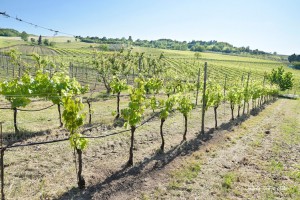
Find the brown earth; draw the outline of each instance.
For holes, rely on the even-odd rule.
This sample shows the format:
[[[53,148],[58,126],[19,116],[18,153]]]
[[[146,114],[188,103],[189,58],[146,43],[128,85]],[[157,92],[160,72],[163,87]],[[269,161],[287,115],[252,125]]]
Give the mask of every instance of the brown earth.
[[[84,165],[83,174],[86,181],[86,190],[77,189],[74,160],[73,154],[67,141],[62,143],[12,149],[6,152],[5,157],[6,186],[5,190],[7,199],[165,199],[300,199],[300,130],[300,102],[295,100],[280,99],[274,103],[268,106],[260,112],[253,112],[251,116],[243,116],[237,120],[230,121],[228,105],[223,114],[223,107],[219,108],[219,130],[208,129],[214,126],[213,113],[210,109],[206,116],[206,135],[199,134],[200,126],[200,108],[194,110],[189,117],[187,141],[182,143],[182,135],[184,127],[183,118],[180,113],[175,113],[165,121],[164,129],[166,144],[164,153],[159,153],[160,142],[159,129],[159,120],[155,119],[139,128],[136,133],[134,155],[134,167],[124,168],[128,157],[129,144],[130,140],[129,133],[125,133],[110,137],[97,140],[90,140],[89,147],[84,153],[83,159]],[[53,129],[49,134],[42,135],[27,141],[43,140],[48,137],[62,137],[61,131]],[[103,127],[95,128],[87,135],[94,135],[105,134],[111,127]]]
[[[82,193],[75,188],[57,199],[179,199],[300,199],[300,193],[300,138],[299,101],[281,99],[265,109],[256,116],[251,116],[248,120],[243,119],[224,124],[219,131],[211,131],[207,138],[197,135],[186,142],[179,145],[168,147],[164,154],[156,154],[146,157],[131,168],[120,168],[116,171],[112,170],[110,176],[105,178],[97,176],[95,171],[95,178]],[[174,136],[168,140],[179,140]],[[138,154],[139,144],[136,157],[143,156]]]

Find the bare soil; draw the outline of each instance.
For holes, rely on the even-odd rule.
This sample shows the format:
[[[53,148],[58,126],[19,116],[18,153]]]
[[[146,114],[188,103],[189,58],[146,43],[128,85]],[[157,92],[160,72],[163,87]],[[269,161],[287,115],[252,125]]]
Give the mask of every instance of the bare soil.
[[[196,135],[186,142],[179,145],[169,147],[165,154],[154,154],[150,157],[146,157],[132,168],[115,171],[112,175],[100,182],[95,182],[83,192],[78,192],[76,188],[58,199],[65,199],[73,198],[84,199],[266,199],[270,198],[289,199],[299,198],[300,191],[299,178],[300,145],[299,141],[300,133],[298,128],[295,133],[283,133],[282,126],[288,126],[296,120],[299,126],[299,112],[295,109],[300,107],[300,102],[282,99],[269,106],[256,116],[252,116],[244,122],[247,117],[222,125],[219,131],[210,131],[206,138]],[[198,175],[191,180],[181,180],[180,173],[187,173],[183,171],[193,162],[200,162],[201,168]],[[290,140],[297,141],[292,144],[287,144]],[[181,140],[172,135],[172,140]],[[231,179],[230,183],[226,184],[227,179]],[[137,157],[141,155],[136,151]],[[285,138],[285,134],[290,135]],[[143,151],[148,150],[143,147]]]
[[[5,155],[6,185],[5,189],[8,199],[170,199],[300,199],[300,130],[300,102],[296,100],[280,99],[274,103],[267,106],[261,112],[255,111],[252,116],[245,115],[231,122],[228,106],[224,115],[222,106],[219,110],[219,129],[215,130],[209,127],[214,127],[213,111],[209,110],[206,116],[206,135],[199,134],[201,120],[200,109],[195,109],[189,117],[188,126],[187,142],[182,142],[182,136],[184,128],[183,118],[180,113],[175,113],[165,121],[164,129],[166,144],[164,154],[158,151],[160,144],[159,127],[160,123],[158,119],[153,120],[138,129],[136,133],[134,155],[134,166],[127,168],[125,166],[129,152],[130,133],[125,133],[110,137],[97,140],[91,140],[88,148],[84,153],[83,159],[84,165],[83,174],[86,181],[86,190],[77,189],[74,158],[68,142],[50,145],[44,145],[33,147],[27,147],[7,151]],[[94,129],[87,135],[96,135],[104,133],[113,127],[102,126]],[[50,134],[38,136],[40,140],[50,137],[61,137],[61,130],[52,130]]]

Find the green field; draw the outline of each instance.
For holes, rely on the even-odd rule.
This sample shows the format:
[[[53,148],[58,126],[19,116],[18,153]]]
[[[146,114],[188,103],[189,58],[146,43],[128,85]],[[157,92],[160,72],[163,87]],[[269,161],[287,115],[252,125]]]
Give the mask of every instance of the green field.
[[[196,151],[204,139],[199,139],[201,119],[205,119],[203,132],[210,133],[218,128],[229,131],[249,117],[258,113],[273,102],[272,89],[264,75],[281,66],[287,71],[293,72],[295,87],[286,93],[297,93],[300,85],[300,72],[287,67],[287,63],[277,61],[277,56],[270,60],[263,57],[238,56],[207,52],[201,52],[197,58],[194,52],[137,47],[126,47],[123,54],[116,51],[99,51],[98,44],[82,43],[68,37],[46,37],[51,41],[55,41],[56,45],[51,47],[34,45],[24,42],[17,38],[1,38],[0,39],[0,81],[16,81],[8,83],[17,85],[4,95],[5,83],[2,87],[0,102],[1,114],[3,122],[4,145],[21,145],[5,150],[5,192],[8,199],[71,199],[75,198],[90,199],[88,194],[98,190],[99,184],[105,182],[107,177],[123,178],[127,179],[131,173],[147,173],[155,169],[162,168],[178,156],[190,151]],[[90,137],[88,147],[83,154],[83,174],[86,180],[87,195],[77,188],[76,180],[77,164],[73,162],[76,147],[71,148],[67,138],[76,132],[69,131],[64,127],[59,127],[58,107],[50,98],[61,97],[66,93],[72,97],[82,97],[84,104],[83,113],[86,118],[82,119],[83,124],[79,131],[86,130],[83,137]],[[104,82],[99,76],[115,70],[117,66],[122,74],[114,71],[116,75],[134,89],[121,91],[120,109],[126,109],[132,104],[134,119],[139,119],[134,141],[130,139],[129,129],[123,126],[125,118],[118,119],[112,114],[116,109],[117,95],[107,94]],[[57,88],[63,88],[66,73],[83,85],[89,85],[90,90],[83,94],[72,91],[72,86],[67,84],[68,88],[57,93],[51,86],[57,84]],[[203,66],[207,61],[207,84],[208,98],[216,101],[214,94],[220,95],[218,106],[209,102],[204,118],[201,116],[204,97],[204,77]],[[46,85],[33,85],[39,81],[36,70],[42,62],[33,61],[32,53],[40,54],[40,58],[47,60],[46,65],[40,68],[47,78],[40,82]],[[151,75],[161,78],[161,87],[157,93],[146,93],[146,82],[151,86]],[[135,159],[133,168],[125,169],[124,164],[128,155],[127,150],[131,144],[135,143],[134,153]],[[196,177],[201,167],[197,163],[183,173],[192,180]],[[162,117],[166,115],[164,129],[166,145],[164,155],[160,146],[162,131]],[[242,96],[252,90],[252,99],[247,101],[240,99],[233,103],[232,99]],[[22,55],[13,59],[5,54],[13,49],[19,51]],[[11,109],[13,99],[20,100],[23,105],[18,106],[18,111]],[[62,140],[51,144],[28,146],[29,143]],[[62,111],[76,107],[60,100]],[[182,132],[188,126],[187,141],[182,141]],[[168,188],[179,188],[182,183],[173,181]],[[182,106],[190,111],[185,117],[179,107]],[[139,72],[145,76],[145,80],[135,79]],[[67,71],[61,80],[57,75],[63,70]],[[50,94],[41,92],[48,87],[52,89]],[[27,72],[32,75],[24,81],[19,77],[27,77]],[[174,179],[184,179],[186,178],[175,174]],[[154,105],[147,102],[154,97]],[[127,59],[128,49],[133,51]],[[19,136],[15,128],[17,123],[19,130]],[[89,114],[93,117],[89,125]],[[219,126],[214,123],[217,117]],[[155,74],[157,68],[162,71]],[[198,92],[196,84],[199,78]],[[73,118],[69,121],[65,123],[73,123]],[[38,187],[30,187],[33,183]],[[15,115],[18,120],[14,123]],[[148,167],[149,162],[154,166]],[[183,100],[189,101],[186,105]],[[218,107],[218,116],[215,112]],[[241,104],[244,103],[244,111]],[[193,105],[197,100],[197,105]]]
[[[300,88],[300,71],[293,69],[287,67],[288,63],[276,61],[277,56],[272,57],[275,58],[270,60],[262,58],[258,58],[258,56],[228,55],[216,53],[205,52],[201,52],[198,58],[195,57],[195,53],[190,51],[184,51],[160,49],[140,47],[131,47],[133,53],[139,52],[137,53],[145,52],[145,55],[153,57],[158,57],[162,52],[165,56],[165,61],[169,68],[173,69],[176,74],[183,77],[192,75],[196,76],[199,67],[204,65],[204,61],[208,63],[209,69],[214,69],[215,76],[226,73],[236,76],[236,74],[242,75],[250,72],[255,76],[262,77],[264,73],[270,73],[271,70],[283,65],[286,71],[289,71],[293,73],[295,78],[295,83],[296,89]],[[0,51],[7,51],[12,48],[16,49],[26,55],[34,52],[53,60],[61,60],[66,63],[74,62],[76,66],[84,68],[92,68],[94,67],[90,64],[95,52],[100,50],[95,47],[99,46],[97,44],[78,42],[72,37],[52,37],[43,37],[56,43],[54,47],[48,47],[28,44],[16,37],[0,37]],[[114,52],[104,52],[104,54],[110,54]],[[68,39],[72,42],[67,42]]]

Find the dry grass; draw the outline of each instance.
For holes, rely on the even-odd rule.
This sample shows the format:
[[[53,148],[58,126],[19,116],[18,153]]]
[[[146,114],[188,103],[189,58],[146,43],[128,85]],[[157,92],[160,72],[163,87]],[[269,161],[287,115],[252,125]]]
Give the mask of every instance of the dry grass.
[[[76,187],[76,178],[73,152],[67,140],[60,143],[10,149],[6,151],[5,156],[5,192],[8,199],[44,199],[48,197],[55,198]],[[92,185],[102,181],[113,171],[117,170],[125,164],[128,154],[130,139],[130,133],[126,132],[119,135],[101,139],[90,140],[88,148],[84,153],[84,176],[87,181],[87,186]],[[68,133],[59,128],[57,107],[55,106],[49,109],[38,112],[24,112],[20,111],[18,115],[19,127],[27,137],[22,143],[48,140],[67,137]],[[135,163],[138,164],[155,155],[160,146],[159,125],[159,120],[155,119],[136,130],[135,154]],[[97,129],[93,129],[88,135],[99,135],[109,133],[111,128],[118,130],[123,130],[123,127],[119,127],[113,128],[113,117],[110,112],[116,107],[116,99],[109,99],[104,101],[93,102],[92,107],[94,110],[93,125],[102,125]],[[166,142],[166,152],[181,142],[184,126],[183,116],[179,113],[175,112],[165,121],[164,130]],[[200,130],[201,113],[199,108],[193,110],[189,118],[187,139],[193,139]],[[4,134],[13,134],[13,127],[11,123],[13,115],[12,111],[8,110],[2,110],[1,115],[6,122],[3,127]],[[51,105],[51,102],[39,101],[35,101],[25,109],[36,109],[45,107]],[[213,127],[213,112],[210,108],[206,116],[207,127]],[[229,120],[229,116],[220,114],[220,124]],[[121,101],[121,108],[125,107],[127,103],[126,98]],[[146,116],[150,116],[153,112],[147,109]],[[228,114],[229,112],[228,105],[226,105]],[[34,135],[37,131],[41,134]],[[87,112],[87,105],[84,110]]]

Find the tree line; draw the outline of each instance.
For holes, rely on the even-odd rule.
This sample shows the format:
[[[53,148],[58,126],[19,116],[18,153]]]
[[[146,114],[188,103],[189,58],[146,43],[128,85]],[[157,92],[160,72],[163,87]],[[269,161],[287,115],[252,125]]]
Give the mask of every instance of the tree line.
[[[257,55],[271,54],[257,49],[253,50],[248,46],[246,47],[236,47],[226,42],[219,42],[215,40],[208,41],[204,41],[200,40],[199,41],[193,40],[190,42],[184,41],[180,41],[169,39],[148,40],[144,40],[138,39],[134,41],[130,35],[127,40],[125,37],[119,38],[96,37],[89,37],[75,36],[83,42],[89,43],[110,44],[125,44],[144,47],[159,48],[163,49],[180,50],[189,51],[187,50],[198,52],[208,51],[228,53],[247,53]]]
[[[288,61],[291,63],[296,62],[300,62],[300,55],[293,54],[288,57]]]
[[[17,31],[18,30],[4,28],[0,28],[0,36],[11,37],[21,37],[21,39],[25,40],[23,41],[28,41],[28,36],[29,36],[25,31],[21,32]]]

